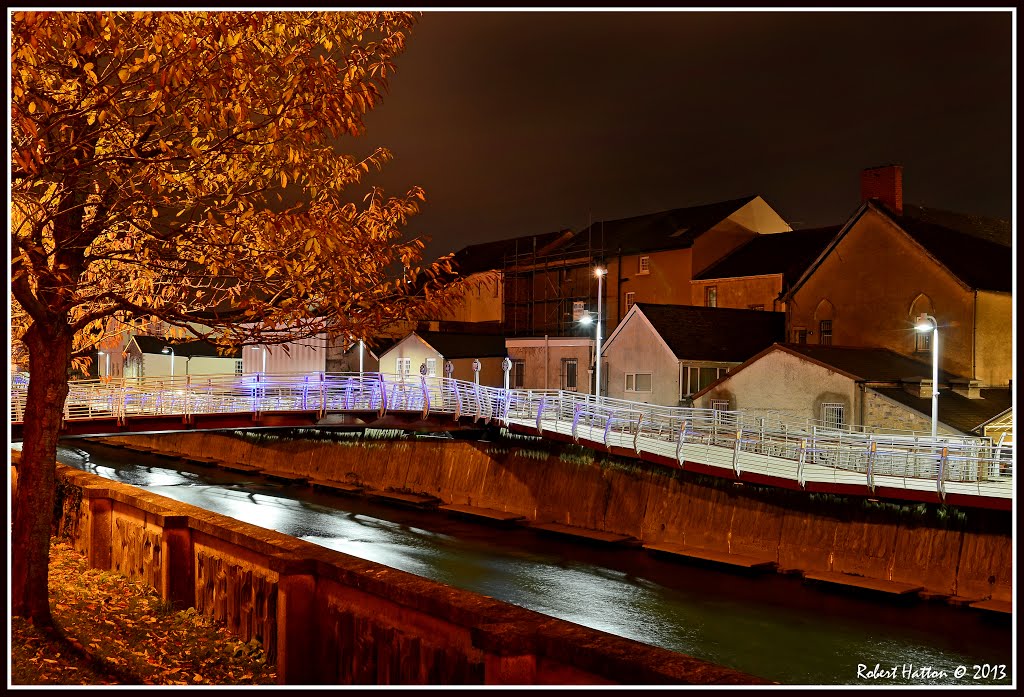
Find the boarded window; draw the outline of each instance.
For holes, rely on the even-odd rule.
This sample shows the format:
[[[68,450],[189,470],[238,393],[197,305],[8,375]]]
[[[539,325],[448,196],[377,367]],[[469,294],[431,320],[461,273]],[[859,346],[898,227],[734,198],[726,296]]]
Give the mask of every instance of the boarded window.
[[[705,307],[717,307],[717,286],[707,286],[705,289]]]
[[[819,324],[819,343],[822,345],[832,345],[832,320],[821,320]]]

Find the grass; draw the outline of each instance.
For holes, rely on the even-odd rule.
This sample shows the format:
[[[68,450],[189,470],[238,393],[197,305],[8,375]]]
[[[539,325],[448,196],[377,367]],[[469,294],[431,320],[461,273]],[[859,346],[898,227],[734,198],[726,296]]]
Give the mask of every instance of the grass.
[[[231,636],[226,629],[191,609],[177,612],[150,587],[130,580],[119,574],[89,568],[84,557],[65,542],[55,540],[51,543],[49,580],[51,609],[57,630],[43,631],[22,618],[11,618],[11,685],[276,685],[274,667],[266,663],[262,646],[255,640],[246,644]]]

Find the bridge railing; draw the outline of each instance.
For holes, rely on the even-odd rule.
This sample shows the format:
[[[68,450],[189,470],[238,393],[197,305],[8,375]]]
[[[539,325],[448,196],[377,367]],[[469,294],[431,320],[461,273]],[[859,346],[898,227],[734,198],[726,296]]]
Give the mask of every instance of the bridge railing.
[[[860,428],[830,428],[802,419],[785,419],[782,415],[653,405],[558,390],[509,390],[443,378],[371,373],[326,373],[271,375],[258,373],[245,375],[187,376],[72,381],[63,414],[68,421],[115,417],[119,420],[143,416],[285,411],[360,411],[441,414],[506,425],[513,422],[535,426],[539,432],[554,431],[591,442],[659,453],[680,460],[699,456],[710,464],[799,479],[820,477],[837,482],[865,482],[916,488],[931,480],[941,493],[945,483],[970,484],[979,494],[1012,491],[1013,447],[987,439],[965,436],[924,437],[907,432],[879,433]],[[22,422],[27,394],[27,379],[12,381],[10,413],[12,423]]]

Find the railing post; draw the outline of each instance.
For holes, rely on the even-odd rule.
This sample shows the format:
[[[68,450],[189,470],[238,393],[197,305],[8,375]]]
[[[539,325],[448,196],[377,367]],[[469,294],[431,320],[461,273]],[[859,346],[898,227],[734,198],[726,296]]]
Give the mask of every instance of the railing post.
[[[426,419],[429,414],[430,408],[430,402],[429,393],[425,377],[421,376],[421,387],[423,395],[423,406],[421,414],[421,419]]]
[[[456,402],[456,408],[454,418],[455,421],[461,418],[462,406],[461,392],[459,391],[458,383],[448,378],[448,381],[454,393]]]
[[[511,399],[513,392],[512,390],[506,389],[505,392],[505,398],[502,419],[507,428],[509,424],[509,413],[510,409]]]
[[[681,423],[677,440],[676,454],[676,458],[681,470],[684,465],[684,461],[682,449],[686,434],[687,420],[683,419]]]
[[[875,455],[877,448],[877,444],[873,437],[869,437],[869,444],[866,471],[866,479],[867,485],[873,493],[875,488],[873,477],[873,471]]]
[[[383,373],[377,373],[379,386],[381,391],[381,397],[380,406],[378,410],[378,416],[383,417],[388,409],[387,398],[387,387]]]
[[[948,447],[943,447],[941,451],[937,476],[937,490],[941,499],[944,500],[945,493],[944,482],[945,472],[948,454]]]
[[[323,419],[326,414],[327,405],[326,390],[326,377],[324,372],[319,372],[319,401],[318,418]]]
[[[187,424],[192,423],[193,419],[191,417],[192,412],[190,408],[191,404],[192,390],[191,375],[186,375],[185,378],[186,383],[185,388],[184,409],[183,422]]]
[[[805,438],[800,440],[798,453],[797,480],[801,487],[802,488],[806,488],[804,472],[807,448],[807,441]]]
[[[473,387],[476,404],[476,414],[474,418],[474,422],[478,421],[481,417],[481,405],[480,388],[479,383],[474,383]]]
[[[642,422],[643,418],[643,413],[641,412],[638,418],[636,426],[636,430],[634,434],[634,449],[636,453],[640,452],[638,441]]]
[[[578,442],[579,438],[577,430],[578,426],[578,422],[582,411],[581,405],[575,403],[574,408],[574,414],[571,432],[572,437],[575,442]]]
[[[543,434],[542,420],[542,416],[545,404],[545,397],[542,396],[539,402],[538,407],[536,419],[536,425],[538,434]]]
[[[742,429],[737,429],[735,433],[735,440],[732,465],[735,474],[738,478],[740,475],[739,456],[742,440]]]
[[[611,416],[606,414],[605,417],[606,420],[604,432],[604,443],[607,451],[610,449],[609,442],[609,433],[612,421]]]

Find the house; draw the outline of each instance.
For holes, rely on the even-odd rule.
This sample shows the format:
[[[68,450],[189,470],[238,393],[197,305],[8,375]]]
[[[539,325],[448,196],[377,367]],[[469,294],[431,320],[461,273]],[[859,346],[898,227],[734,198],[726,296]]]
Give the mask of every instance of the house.
[[[287,374],[308,374],[325,372],[327,367],[328,339],[327,334],[321,333],[308,338],[295,340],[279,344],[263,344],[247,346],[242,350],[243,368],[244,373]]]
[[[1012,259],[1008,222],[907,206],[902,202],[902,167],[888,166],[862,172],[862,204],[820,254],[784,294],[790,341],[810,344],[884,347],[901,354],[931,361],[930,334],[914,331],[915,319],[923,313],[935,317],[939,325],[939,357],[941,369],[979,381],[982,386],[1007,386],[1012,377]]]
[[[556,389],[589,394],[593,392],[593,361],[595,342],[593,337],[545,337],[508,338],[505,342],[507,352],[513,364],[510,379],[510,387],[525,389]]]
[[[576,235],[563,251],[567,255],[575,252],[589,254],[587,270],[592,278],[592,267],[600,263],[607,267],[607,275],[604,287],[604,320],[610,330],[614,329],[635,303],[684,305],[705,303],[692,303],[690,281],[699,273],[738,247],[757,236],[790,231],[791,227],[758,195],[714,203],[679,208],[614,220],[597,221]],[[586,302],[589,312],[596,308],[596,287],[589,294],[576,300]]]
[[[784,313],[754,310],[636,303],[602,347],[606,384],[602,392],[610,397],[670,406],[688,404],[690,396],[726,374],[731,369],[768,346],[784,339]]]
[[[756,236],[694,276],[691,286],[691,305],[777,311],[786,311],[781,297],[794,284],[840,230],[842,226],[833,226]]]
[[[506,355],[504,338],[496,334],[481,334],[446,332],[417,331],[411,333],[380,354],[380,372],[395,374],[403,379],[419,379],[421,365],[428,377],[448,377],[443,371],[446,363],[450,361],[454,369],[451,378],[472,382],[475,378],[472,366],[475,360],[480,361],[479,381],[481,385],[504,387],[504,372],[501,364]]]
[[[742,409],[751,414],[774,414],[797,420],[815,422],[824,427],[857,427],[886,431],[913,431],[928,435],[931,425],[931,365],[884,348],[833,346],[788,343],[769,346],[693,396],[694,406],[700,408]],[[1008,409],[1012,399],[1009,388],[981,389],[977,383],[946,372],[939,372],[938,433],[961,435],[982,435],[985,424]]]
[[[200,340],[176,344],[166,338],[141,335],[131,335],[124,350],[124,377],[141,377],[213,375],[237,375],[242,373],[242,352],[238,348],[222,354],[212,342]]]

